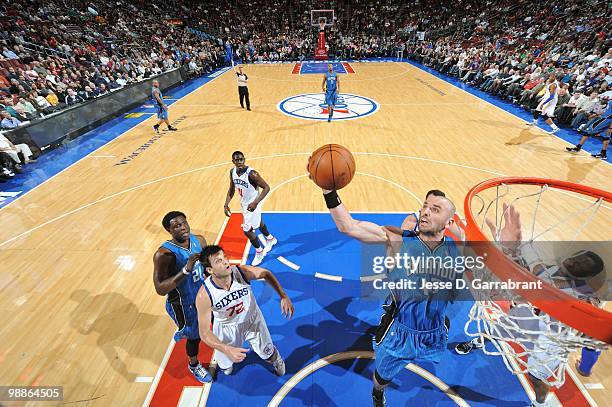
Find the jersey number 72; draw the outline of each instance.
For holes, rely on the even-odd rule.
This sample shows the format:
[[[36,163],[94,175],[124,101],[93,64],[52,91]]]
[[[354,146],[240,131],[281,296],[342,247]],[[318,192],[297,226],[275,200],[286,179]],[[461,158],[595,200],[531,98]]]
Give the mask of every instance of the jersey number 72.
[[[229,308],[228,309],[228,315],[226,316],[231,317],[237,315],[243,312],[244,310],[244,306],[243,302],[241,302]]]

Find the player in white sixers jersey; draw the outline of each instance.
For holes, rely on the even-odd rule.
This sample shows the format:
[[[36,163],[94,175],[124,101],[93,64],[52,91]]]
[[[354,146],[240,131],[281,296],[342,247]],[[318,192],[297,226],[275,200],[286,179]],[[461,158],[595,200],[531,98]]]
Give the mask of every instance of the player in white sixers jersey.
[[[227,217],[231,216],[229,204],[237,189],[238,192],[244,220],[242,226],[244,232],[257,252],[251,265],[256,266],[260,264],[267,253],[277,241],[269,232],[262,219],[262,209],[260,203],[270,191],[270,187],[258,172],[247,166],[245,162],[245,157],[243,153],[239,151],[235,151],[232,155],[232,161],[235,167],[230,170],[230,183],[224,206],[224,211]],[[257,237],[255,229],[259,229],[266,239],[266,243],[263,247]]]
[[[220,246],[211,245],[204,248],[200,256],[200,262],[209,276],[205,280],[197,295],[196,302],[198,313],[200,336],[205,343],[218,351],[217,362],[220,369],[226,374],[232,374],[233,364],[243,361],[248,350],[241,346],[246,340],[256,353],[263,359],[272,364],[276,375],[281,376],[285,373],[284,361],[273,343],[265,321],[253,294],[250,284],[252,280],[263,279],[274,288],[281,298],[280,304],[282,313],[288,318],[292,318],[294,311],[293,304],[272,272],[263,268],[244,265],[236,266],[231,265]]]

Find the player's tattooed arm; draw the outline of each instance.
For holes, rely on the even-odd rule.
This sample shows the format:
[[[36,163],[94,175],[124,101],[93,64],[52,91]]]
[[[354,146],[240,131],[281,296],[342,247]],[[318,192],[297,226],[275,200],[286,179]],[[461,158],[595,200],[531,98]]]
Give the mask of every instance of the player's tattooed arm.
[[[326,76],[324,75],[322,84],[322,88],[323,92],[326,92]]]
[[[249,175],[249,180],[255,187],[261,188],[261,192],[259,194],[255,199],[255,200],[248,205],[247,210],[254,211],[259,203],[265,198],[270,191],[270,188],[268,184],[261,176],[258,172],[253,170]]]
[[[290,299],[284,291],[280,283],[273,273],[269,270],[261,267],[250,266],[246,265],[241,265],[240,268],[243,272],[246,278],[250,281],[252,280],[263,279],[277,292],[281,299],[281,311],[283,315],[290,319],[293,315],[294,311],[294,307]]]
[[[230,358],[234,363],[238,363],[245,359],[248,350],[240,347],[235,347],[222,343],[211,330],[211,309],[212,305],[208,294],[203,286],[199,290],[196,299],[196,304],[198,319],[200,337],[202,341],[212,348],[222,352]]]
[[[164,248],[160,248],[156,252],[153,259],[154,267],[154,273],[153,277],[156,293],[162,296],[166,295],[171,291],[175,289],[177,285],[186,277],[186,274],[180,272],[169,278],[169,270],[174,265],[175,257],[170,251]]]
[[[224,212],[226,216],[230,217],[231,215],[231,211],[229,207],[229,204],[234,195],[235,191],[235,186],[232,179],[232,173],[230,169],[229,178],[229,187],[224,206]]]

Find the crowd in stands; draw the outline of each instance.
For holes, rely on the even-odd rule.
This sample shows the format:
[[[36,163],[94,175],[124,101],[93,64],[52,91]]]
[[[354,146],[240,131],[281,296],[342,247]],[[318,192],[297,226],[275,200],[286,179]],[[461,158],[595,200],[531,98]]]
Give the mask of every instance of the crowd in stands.
[[[200,2],[192,0],[158,2],[106,0],[93,3],[82,0],[14,0],[0,6],[0,128],[10,130],[30,121],[109,93],[169,70],[184,67],[195,75],[207,73],[228,63],[227,50],[230,46],[236,60],[243,62],[288,61],[312,59],[319,29],[312,26],[311,9],[334,9],[334,26],[326,28],[326,41],[332,56],[345,59],[396,56],[399,50],[403,55],[528,109],[535,108],[552,74],[562,87],[555,120],[574,129],[607,113],[606,102],[610,99],[611,65],[610,21],[606,1],[597,0],[546,0],[536,3],[523,0],[459,0],[451,2],[440,0],[367,0],[358,4],[349,0],[249,0]],[[417,33],[425,33],[424,41],[417,41]]]
[[[175,26],[166,20],[175,17],[170,6],[163,12],[157,4],[145,2],[136,5],[125,1],[98,2],[49,0],[41,1],[16,0],[0,5],[0,130],[10,130],[63,109],[104,95],[161,73],[183,66],[195,75],[211,72],[224,64],[224,50],[222,41],[209,37],[204,38],[181,26]],[[24,157],[15,163],[14,145],[8,145],[0,138],[0,179],[12,177],[30,159]]]
[[[210,72],[223,64],[223,45],[214,39],[204,39],[185,29],[168,23],[165,17],[160,18],[156,5],[144,3],[138,7],[128,2],[99,2],[95,6],[83,1],[64,2],[57,0],[36,2],[19,0],[8,3],[0,12],[0,47],[2,51],[0,83],[1,109],[8,112],[15,120],[2,122],[1,126],[5,129],[102,95],[183,65],[198,73]]]
[[[581,132],[591,131],[591,135],[609,132],[612,107],[612,42],[610,36],[610,20],[606,7],[583,7],[584,2],[576,0],[561,2],[548,0],[540,3],[521,3],[519,7],[515,6],[498,7],[492,18],[488,12],[478,15],[476,20],[470,21],[450,35],[412,45],[407,48],[407,56],[442,73],[457,77],[467,84],[512,102],[530,111],[536,109],[544,94],[548,83],[555,82],[559,84],[559,97],[553,121]],[[594,132],[592,124],[599,125]]]

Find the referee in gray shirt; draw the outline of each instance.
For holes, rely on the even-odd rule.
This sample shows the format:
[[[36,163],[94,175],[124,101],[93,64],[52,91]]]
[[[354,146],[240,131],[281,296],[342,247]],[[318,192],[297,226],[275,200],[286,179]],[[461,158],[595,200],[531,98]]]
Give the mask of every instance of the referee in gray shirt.
[[[240,102],[241,107],[244,108],[244,103],[246,98],[246,108],[249,112],[251,110],[250,107],[249,93],[247,84],[248,80],[248,75],[244,74],[241,65],[238,69],[238,72],[235,71],[237,76],[238,82],[238,87]]]

